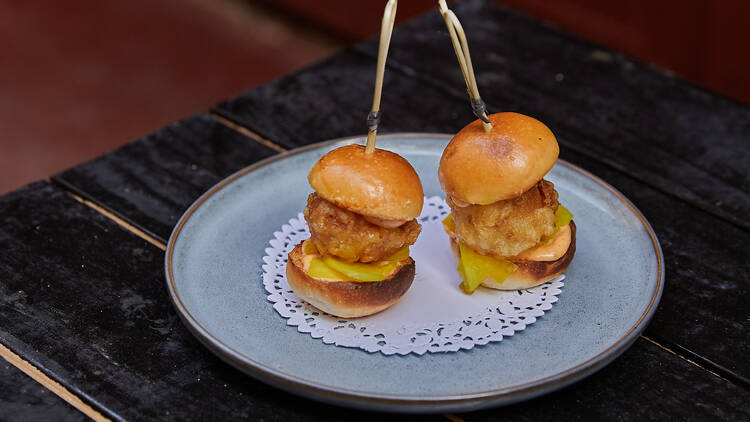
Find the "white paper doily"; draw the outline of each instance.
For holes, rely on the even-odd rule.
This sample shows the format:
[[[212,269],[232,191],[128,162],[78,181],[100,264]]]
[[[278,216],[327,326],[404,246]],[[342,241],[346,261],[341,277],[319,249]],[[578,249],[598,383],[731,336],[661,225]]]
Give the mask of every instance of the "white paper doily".
[[[263,283],[275,310],[300,332],[309,334],[314,338],[321,338],[324,343],[338,346],[360,348],[369,352],[380,352],[386,355],[433,352],[452,352],[498,341],[526,328],[553,306],[562,290],[564,275],[534,288],[517,291],[502,291],[480,287],[471,295],[464,294],[459,288],[460,280],[447,236],[442,227],[441,221],[451,210],[440,197],[426,198],[420,221],[423,230],[418,240],[411,248],[411,256],[416,260],[416,274],[413,284],[401,300],[393,306],[378,314],[347,320],[324,313],[296,296],[288,285],[285,274],[288,253],[299,243],[310,236],[306,223],[301,213],[275,232],[263,259]]]

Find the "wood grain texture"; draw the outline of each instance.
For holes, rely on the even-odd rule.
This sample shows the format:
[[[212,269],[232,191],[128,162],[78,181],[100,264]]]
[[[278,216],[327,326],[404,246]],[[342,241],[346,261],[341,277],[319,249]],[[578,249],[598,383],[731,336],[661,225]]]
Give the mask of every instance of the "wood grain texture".
[[[234,122],[247,127],[286,148],[290,148],[346,136],[367,134],[366,117],[371,107],[376,62],[365,55],[350,51],[345,51],[324,61],[228,100],[214,107],[213,111]],[[431,132],[455,132],[472,118],[471,109],[464,107],[446,107],[444,91],[439,87],[431,85],[392,69],[386,69],[384,80],[381,108],[383,116],[378,130],[379,134],[400,131]]]
[[[38,382],[29,377],[7,361],[0,359],[0,404],[0,421],[26,421],[39,420],[72,421],[86,421],[88,418]]]
[[[40,182],[0,198],[0,213],[6,217],[0,224],[0,310],[1,342],[51,376],[64,380],[68,389],[96,404],[105,415],[118,420],[198,420],[257,419],[286,421],[309,420],[415,420],[413,416],[365,413],[312,402],[271,388],[227,366],[201,346],[182,325],[169,302],[162,275],[163,252],[50,185]],[[559,416],[593,415],[607,420],[624,416],[665,415],[684,420],[710,414],[715,420],[735,420],[747,418],[750,393],[644,340],[639,340],[622,357],[581,384],[522,406],[490,410],[461,417],[470,421],[516,414],[522,419],[560,420]],[[437,415],[418,418],[424,420],[445,420]]]
[[[85,415],[97,422],[107,422],[111,420],[104,416],[90,405],[67,389],[64,385],[53,379],[31,363],[20,356],[4,345],[0,343],[0,356],[10,364],[21,371],[35,381],[46,390],[56,395]],[[9,336],[0,333],[3,338]]]
[[[568,146],[618,168],[664,192],[695,204],[750,231],[750,148],[750,110],[736,102],[696,87],[667,72],[566,34],[494,3],[480,0],[458,2],[452,6],[466,30],[480,92],[490,112],[515,111],[531,115],[545,122]],[[439,86],[461,98],[465,98],[462,78],[443,21],[436,10],[395,29],[389,53],[389,65]],[[374,58],[378,47],[374,40],[357,48]]]
[[[707,376],[694,379],[691,375],[696,368],[691,364],[676,357],[663,359],[663,350],[640,338],[631,350],[593,376],[553,394],[500,409],[493,409],[458,415],[467,421],[475,422],[490,421],[513,421],[523,422],[584,420],[589,421],[614,421],[672,420],[689,421],[726,420],[748,420],[750,413],[749,392],[727,381],[704,372]],[[631,385],[635,377],[640,381],[634,389]],[[632,368],[639,368],[633,373]]]
[[[708,368],[732,379],[742,385],[750,388],[750,360],[736,358],[750,353],[750,347],[746,333],[750,332],[750,321],[746,317],[746,304],[750,299],[750,263],[746,258],[746,246],[750,241],[750,234],[687,203],[677,200],[641,183],[622,172],[574,151],[562,148],[561,157],[595,174],[614,186],[633,202],[648,219],[657,235],[664,253],[666,281],[661,303],[646,333],[668,347],[675,348]]]
[[[225,177],[263,158],[273,155],[275,151],[219,123],[206,114],[198,114],[184,119],[102,156],[53,176],[53,180],[81,196],[98,204],[161,241],[165,242],[183,211],[206,190]]]

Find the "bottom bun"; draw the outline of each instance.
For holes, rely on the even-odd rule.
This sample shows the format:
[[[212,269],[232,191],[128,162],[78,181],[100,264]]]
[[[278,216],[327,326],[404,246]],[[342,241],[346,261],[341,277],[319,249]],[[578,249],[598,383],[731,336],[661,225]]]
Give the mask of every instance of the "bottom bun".
[[[320,310],[338,317],[351,318],[369,315],[379,312],[391,306],[401,299],[412,284],[415,274],[415,263],[412,257],[400,262],[390,277],[384,280],[375,282],[356,282],[327,280],[309,276],[304,270],[302,244],[300,243],[290,252],[287,263],[286,272],[288,282],[295,294]]]
[[[576,227],[573,221],[570,222],[571,236],[570,244],[564,255],[554,261],[511,261],[518,266],[517,270],[509,276],[503,283],[499,284],[489,277],[482,282],[481,285],[489,288],[501,290],[517,290],[530,288],[544,283],[560,275],[568,268],[575,254],[576,242]],[[451,248],[456,259],[460,260],[460,251],[457,243],[453,237],[451,237]]]

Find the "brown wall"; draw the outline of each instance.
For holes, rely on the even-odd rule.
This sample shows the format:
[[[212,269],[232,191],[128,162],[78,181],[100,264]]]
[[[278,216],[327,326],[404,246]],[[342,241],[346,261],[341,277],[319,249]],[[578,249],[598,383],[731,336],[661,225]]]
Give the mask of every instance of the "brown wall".
[[[671,70],[688,80],[746,103],[750,104],[750,32],[750,1],[736,0],[528,0],[504,0],[501,2],[594,42],[614,48],[645,61],[654,63]],[[298,17],[300,21],[325,30],[332,35],[351,42],[360,41],[378,32],[384,0],[320,0],[313,2],[306,0],[266,0],[266,3]],[[398,20],[404,20],[435,7],[437,2],[433,0],[403,0],[399,3]]]
[[[746,103],[750,103],[750,13],[750,2],[743,0],[628,0],[619,1],[575,0],[548,1],[543,0],[504,0],[505,4],[550,22],[566,30],[598,43],[609,46],[641,59],[671,70],[686,79]]]

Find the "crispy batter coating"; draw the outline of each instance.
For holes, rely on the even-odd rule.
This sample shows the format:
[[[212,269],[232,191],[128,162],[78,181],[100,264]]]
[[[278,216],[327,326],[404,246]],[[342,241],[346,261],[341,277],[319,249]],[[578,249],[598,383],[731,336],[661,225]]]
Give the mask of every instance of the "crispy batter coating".
[[[558,206],[558,195],[552,183],[543,180],[518,197],[485,205],[471,205],[459,208],[449,197],[447,201],[452,210],[458,238],[473,249],[483,254],[500,258],[511,257],[537,245],[543,237],[552,235],[555,227],[554,216]]]
[[[403,247],[414,244],[421,230],[421,225],[415,220],[411,220],[399,227],[390,229],[381,227],[366,221],[363,216],[339,207],[321,197],[316,193],[312,193],[308,198],[307,206],[304,211],[304,217],[308,224],[311,234],[311,238],[316,247],[321,253],[333,255],[350,262],[371,262],[380,260],[393,254]]]

